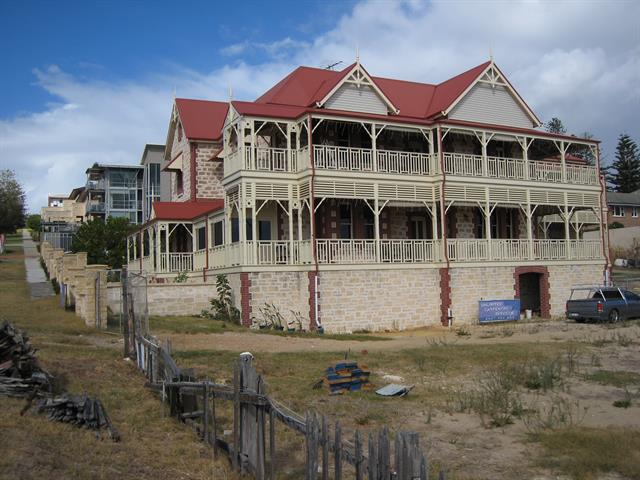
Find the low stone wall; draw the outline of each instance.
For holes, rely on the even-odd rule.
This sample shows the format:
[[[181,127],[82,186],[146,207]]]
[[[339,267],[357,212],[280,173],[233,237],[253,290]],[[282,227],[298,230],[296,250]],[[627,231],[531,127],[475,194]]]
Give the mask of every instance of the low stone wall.
[[[210,301],[217,296],[215,283],[207,283],[197,284],[193,283],[185,284],[149,284],[147,288],[147,294],[148,310],[150,315],[164,316],[177,315],[197,315],[203,310],[209,310],[211,306]]]
[[[455,267],[450,269],[451,277],[451,305],[454,324],[462,324],[477,323],[479,314],[479,300],[515,299],[517,278],[516,267],[510,266],[498,267],[491,267]],[[548,301],[550,308],[550,317],[564,316],[565,311],[565,303],[571,292],[572,287],[576,285],[593,284],[603,284],[603,265],[593,264],[580,264],[578,265],[550,265],[542,267],[533,267],[545,269],[548,276],[548,292],[541,291],[541,302]]]
[[[513,299],[515,294],[514,267],[451,267],[450,272],[451,306],[454,323],[474,323],[478,322],[479,300]]]
[[[249,274],[250,286],[250,298],[251,318],[257,321],[263,320],[259,309],[267,303],[272,304],[281,312],[287,323],[291,322],[299,315],[304,329],[309,329],[309,309],[308,272],[255,272]]]
[[[566,265],[562,266],[548,266],[549,275],[551,316],[564,316],[565,312],[565,304],[569,297],[573,286],[578,285],[602,285],[604,280],[604,265]]]
[[[50,279],[58,281],[65,296],[65,305],[74,307],[76,314],[84,319],[86,325],[105,329],[107,325],[107,307],[108,303],[107,286],[107,265],[87,265],[87,256],[85,252],[75,253],[65,253],[60,249],[54,248],[47,242],[43,242],[40,247],[41,257],[47,269]]]
[[[322,324],[327,332],[351,332],[359,330],[379,331],[384,330],[400,330],[439,324],[440,292],[440,277],[437,269],[399,269],[390,270],[320,271],[318,287],[320,318]]]

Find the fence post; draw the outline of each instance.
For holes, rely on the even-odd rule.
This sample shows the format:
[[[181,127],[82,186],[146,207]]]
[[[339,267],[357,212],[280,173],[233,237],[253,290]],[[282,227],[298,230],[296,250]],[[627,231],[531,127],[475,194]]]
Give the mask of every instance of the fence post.
[[[326,416],[323,416],[322,419],[321,441],[322,445],[322,480],[329,480],[329,447],[328,424],[328,420]]]
[[[127,268],[123,266],[121,274],[121,283],[122,305],[123,330],[124,342],[124,358],[130,358],[130,335],[128,317],[129,308],[128,307],[127,282]]]
[[[306,480],[314,480],[317,476],[317,448],[318,444],[317,431],[318,429],[315,414],[311,414],[307,411],[306,416],[306,431],[305,435],[306,445]]]
[[[203,384],[203,436],[205,444],[209,444],[209,429],[208,431],[209,423],[209,388],[208,381],[204,381]]]
[[[390,469],[389,457],[390,449],[390,445],[389,441],[388,430],[386,426],[379,432],[378,445],[378,469],[379,477],[385,480],[389,479],[391,474]]]
[[[270,430],[269,435],[269,439],[270,447],[269,445],[270,461],[270,480],[275,480],[276,469],[275,436],[275,412],[273,408],[270,408],[270,415],[269,424]]]
[[[355,447],[354,446],[355,462],[355,476],[356,480],[363,480],[363,472],[362,466],[363,462],[362,449],[362,442],[360,433],[357,429],[355,433],[354,443]]]
[[[342,480],[342,450],[341,429],[340,424],[336,421],[335,428],[334,456],[335,466],[335,480]]]
[[[236,472],[238,469],[239,449],[240,409],[240,379],[239,364],[235,363],[234,366],[234,379],[233,383],[234,393],[234,399],[233,403],[234,407],[233,437],[232,466]]]
[[[256,447],[256,463],[255,467],[257,480],[265,480],[265,407],[261,405],[256,407],[257,426],[256,439],[257,440]],[[257,382],[257,388],[256,390],[258,394],[262,394],[266,393],[264,383],[262,377],[258,375]]]
[[[368,480],[378,480],[378,469],[376,445],[374,439],[373,434],[369,433],[368,444]]]

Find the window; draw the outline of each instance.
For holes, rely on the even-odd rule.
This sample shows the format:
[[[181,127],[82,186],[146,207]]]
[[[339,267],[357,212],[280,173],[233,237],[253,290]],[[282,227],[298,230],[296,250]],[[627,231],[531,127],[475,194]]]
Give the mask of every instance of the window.
[[[221,246],[224,242],[224,221],[218,221],[213,224],[213,230],[212,228],[213,236],[213,240],[212,242],[213,246]]]
[[[196,250],[202,250],[206,249],[206,230],[205,226],[204,226],[197,228],[196,243]]]
[[[232,243],[238,242],[240,239],[239,225],[239,221],[237,217],[231,219]],[[246,221],[246,225],[245,229],[246,235],[246,240],[253,240],[252,229],[252,225],[251,220],[249,217]]]
[[[271,222],[267,220],[259,220],[258,223],[259,240],[261,240],[266,241],[271,240]]]
[[[638,216],[638,207],[632,207],[632,216],[633,218],[637,218]]]
[[[624,215],[624,207],[616,205],[614,206],[613,207],[613,216],[616,217],[623,217]]]
[[[603,296],[604,294],[605,299],[610,300],[618,299],[622,299],[622,295],[618,289],[614,289],[616,290],[602,290]]]
[[[352,224],[351,205],[347,204],[341,204],[339,208],[339,216],[340,220],[339,231],[339,238],[344,239],[352,239]]]
[[[375,239],[375,218],[374,214],[371,209],[367,206],[363,207],[364,227],[364,238],[369,239]]]
[[[409,227],[409,237],[412,239],[426,239],[425,230],[425,219],[418,217],[414,217],[410,220]]]
[[[179,171],[176,171],[176,190],[178,195],[184,194],[183,193],[183,174],[181,170],[177,170]]]

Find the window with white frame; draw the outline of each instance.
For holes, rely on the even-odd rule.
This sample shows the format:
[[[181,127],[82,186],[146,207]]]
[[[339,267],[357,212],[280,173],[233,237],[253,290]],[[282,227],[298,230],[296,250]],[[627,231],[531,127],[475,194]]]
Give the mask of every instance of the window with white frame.
[[[623,217],[624,215],[624,207],[618,205],[614,205],[613,208],[613,216],[616,217]]]
[[[633,218],[637,218],[638,216],[638,207],[632,207],[632,216]]]

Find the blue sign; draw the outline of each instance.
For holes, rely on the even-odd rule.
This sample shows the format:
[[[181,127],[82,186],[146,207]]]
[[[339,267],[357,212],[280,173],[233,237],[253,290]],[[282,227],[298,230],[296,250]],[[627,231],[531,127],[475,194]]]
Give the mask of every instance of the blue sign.
[[[520,316],[520,299],[514,300],[495,300],[479,301],[479,322],[482,323],[519,320]]]

